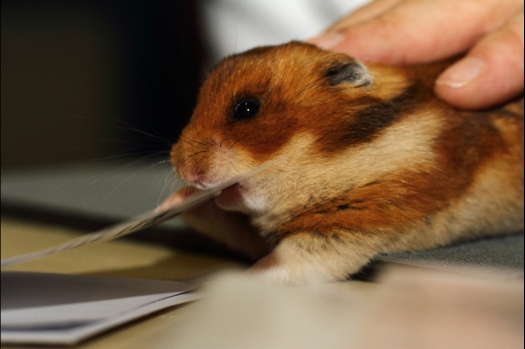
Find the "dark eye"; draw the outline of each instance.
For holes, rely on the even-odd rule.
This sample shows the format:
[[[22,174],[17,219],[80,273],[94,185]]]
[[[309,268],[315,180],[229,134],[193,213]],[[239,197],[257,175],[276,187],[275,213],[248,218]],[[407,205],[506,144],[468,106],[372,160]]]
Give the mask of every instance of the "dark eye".
[[[248,98],[242,100],[235,106],[233,116],[234,120],[242,120],[251,118],[255,117],[258,113],[260,108],[260,101],[256,99],[252,98]]]

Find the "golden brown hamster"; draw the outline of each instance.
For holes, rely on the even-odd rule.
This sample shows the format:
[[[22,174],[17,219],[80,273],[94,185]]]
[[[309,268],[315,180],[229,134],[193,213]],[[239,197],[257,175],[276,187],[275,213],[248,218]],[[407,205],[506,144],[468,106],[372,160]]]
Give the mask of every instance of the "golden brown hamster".
[[[314,280],[340,280],[358,271],[377,254],[430,249],[461,240],[522,230],[524,225],[524,167],[523,96],[498,108],[476,112],[457,110],[436,97],[433,91],[434,80],[452,61],[402,67],[361,63],[348,56],[323,50],[307,43],[293,42],[284,45],[258,48],[226,58],[208,76],[202,87],[197,105],[191,120],[172,150],[171,157],[177,173],[193,191],[213,188],[232,178],[264,164],[269,164],[262,171],[223,191],[215,200],[185,214],[186,219],[199,230],[258,260],[251,270],[275,282],[296,284]],[[175,194],[168,202],[175,203],[188,193],[184,190]]]

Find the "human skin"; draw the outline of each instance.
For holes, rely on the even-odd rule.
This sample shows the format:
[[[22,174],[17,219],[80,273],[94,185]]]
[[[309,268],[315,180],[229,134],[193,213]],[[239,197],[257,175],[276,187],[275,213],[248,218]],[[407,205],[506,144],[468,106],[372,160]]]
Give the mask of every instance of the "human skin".
[[[408,64],[432,61],[461,54],[466,55],[441,74],[436,80],[435,91],[437,95],[454,106],[465,109],[480,109],[494,106],[522,93],[524,81],[524,13],[523,0],[377,0],[344,17],[330,28],[322,35],[309,41],[323,48],[347,54],[366,62],[375,62],[389,64]]]

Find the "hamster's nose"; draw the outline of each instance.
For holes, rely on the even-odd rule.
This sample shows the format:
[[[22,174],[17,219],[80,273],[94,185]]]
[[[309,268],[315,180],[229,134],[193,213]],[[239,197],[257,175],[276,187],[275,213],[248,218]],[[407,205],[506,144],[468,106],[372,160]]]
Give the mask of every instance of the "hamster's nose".
[[[202,172],[193,170],[193,169],[186,167],[184,167],[179,169],[179,175],[183,181],[193,184],[194,183],[201,182],[203,177],[204,176]]]
[[[204,190],[209,189],[210,185],[209,181],[207,177],[203,172],[187,170],[186,171],[182,170],[184,171],[179,171],[179,175],[183,181],[187,183],[189,185],[195,187],[200,190]]]

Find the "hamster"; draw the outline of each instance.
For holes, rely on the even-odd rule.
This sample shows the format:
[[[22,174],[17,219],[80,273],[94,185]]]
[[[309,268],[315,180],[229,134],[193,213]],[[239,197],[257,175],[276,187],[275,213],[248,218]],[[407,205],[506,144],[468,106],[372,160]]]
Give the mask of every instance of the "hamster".
[[[346,55],[326,51],[307,43],[292,42],[283,45],[257,48],[226,58],[215,67],[203,84],[194,114],[171,151],[171,158],[177,173],[187,184],[189,192],[213,188],[230,179],[267,163],[263,170],[224,191],[213,200],[185,214],[185,218],[197,229],[258,260],[249,270],[277,283],[298,284],[315,280],[332,281],[343,280],[359,270],[378,254],[429,249],[463,240],[518,231],[524,228],[524,161],[523,96],[498,108],[476,112],[457,110],[436,97],[433,92],[434,80],[452,61],[408,66],[389,66],[361,63]],[[174,204],[189,193],[182,189],[166,202]]]

